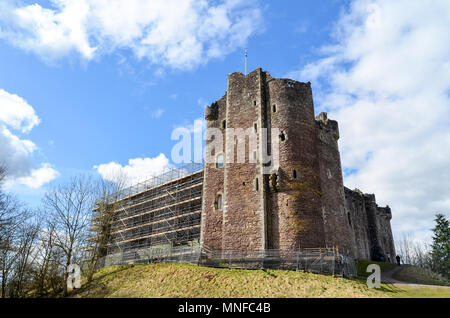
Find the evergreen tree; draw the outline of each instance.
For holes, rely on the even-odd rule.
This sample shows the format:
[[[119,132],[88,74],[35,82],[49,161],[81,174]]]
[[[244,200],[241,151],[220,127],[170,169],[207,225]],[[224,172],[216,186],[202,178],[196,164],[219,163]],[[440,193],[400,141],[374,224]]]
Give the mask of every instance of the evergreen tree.
[[[436,224],[433,230],[433,235],[432,252],[433,270],[438,273],[450,278],[450,221],[446,219],[444,215],[439,213],[440,214],[436,214],[435,220]]]

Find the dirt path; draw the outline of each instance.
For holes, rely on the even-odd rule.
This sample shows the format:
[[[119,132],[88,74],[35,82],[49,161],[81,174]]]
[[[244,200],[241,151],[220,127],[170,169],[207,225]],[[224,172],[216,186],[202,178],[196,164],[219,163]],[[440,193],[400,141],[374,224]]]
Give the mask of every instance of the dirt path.
[[[401,266],[398,266],[395,268],[390,270],[383,273],[382,271],[381,276],[381,282],[384,283],[393,285],[396,287],[400,288],[404,286],[406,286],[416,288],[420,288],[424,287],[438,289],[450,289],[450,286],[429,285],[406,282],[397,280],[398,279],[393,278],[393,275],[405,267]]]

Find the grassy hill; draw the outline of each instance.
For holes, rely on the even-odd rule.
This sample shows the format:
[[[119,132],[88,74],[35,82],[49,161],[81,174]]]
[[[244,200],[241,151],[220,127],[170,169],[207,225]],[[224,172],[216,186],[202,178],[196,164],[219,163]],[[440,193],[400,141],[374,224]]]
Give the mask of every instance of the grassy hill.
[[[427,269],[409,265],[406,265],[402,270],[394,274],[393,278],[398,280],[403,281],[419,284],[437,285],[446,286],[450,286],[450,281],[447,280],[440,275],[433,272]]]
[[[94,275],[94,281],[71,293],[70,297],[208,297],[329,297],[450,297],[450,290],[398,288],[388,285],[382,285],[381,290],[369,289],[366,285],[364,280],[356,279],[348,279],[317,274],[278,270],[256,270],[222,269],[203,267],[185,264],[150,264],[148,265],[135,265],[117,266],[101,269]]]

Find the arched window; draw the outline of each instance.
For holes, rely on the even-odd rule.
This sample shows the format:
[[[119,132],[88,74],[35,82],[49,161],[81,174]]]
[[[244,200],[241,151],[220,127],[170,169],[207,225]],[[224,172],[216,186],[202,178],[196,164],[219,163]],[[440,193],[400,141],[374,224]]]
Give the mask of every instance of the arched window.
[[[279,137],[281,141],[285,141],[286,137],[284,133],[285,132],[281,132],[279,136]]]
[[[216,164],[216,168],[220,168],[223,167],[224,163],[224,156],[223,154],[219,154],[217,157]]]
[[[272,109],[275,114],[276,111],[276,106],[274,103]]]
[[[222,210],[222,196],[223,195],[219,194],[216,199],[215,206],[217,210]]]
[[[293,179],[297,179],[297,172],[294,168],[294,170],[292,170],[292,177]]]
[[[223,129],[226,129],[226,120],[223,120],[222,125]]]

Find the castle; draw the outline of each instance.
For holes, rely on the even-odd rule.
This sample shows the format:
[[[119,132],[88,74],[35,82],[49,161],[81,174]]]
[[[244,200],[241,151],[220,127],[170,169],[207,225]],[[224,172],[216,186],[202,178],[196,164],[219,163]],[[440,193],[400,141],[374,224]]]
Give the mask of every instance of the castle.
[[[111,231],[108,254],[150,246],[197,244],[219,250],[293,250],[301,248],[336,247],[342,255],[371,260],[393,260],[395,252],[390,222],[391,212],[389,207],[378,207],[373,194],[365,194],[356,189],[353,191],[344,187],[338,144],[339,134],[338,123],[327,118],[327,113],[321,113],[315,118],[311,84],[288,79],[274,78],[259,68],[247,75],[236,73],[229,74],[227,91],[223,97],[206,108],[207,128],[223,133],[222,151],[211,151],[210,144],[214,142],[213,138],[207,138],[206,146],[207,154],[214,160],[207,160],[203,167],[188,171],[174,170],[163,176],[125,191],[116,200],[119,204]],[[241,140],[234,134],[236,129],[248,129],[254,132],[256,146],[253,152],[245,138]],[[266,154],[272,155],[277,151],[277,164],[263,160]],[[243,161],[236,160],[240,148],[246,156]]]

